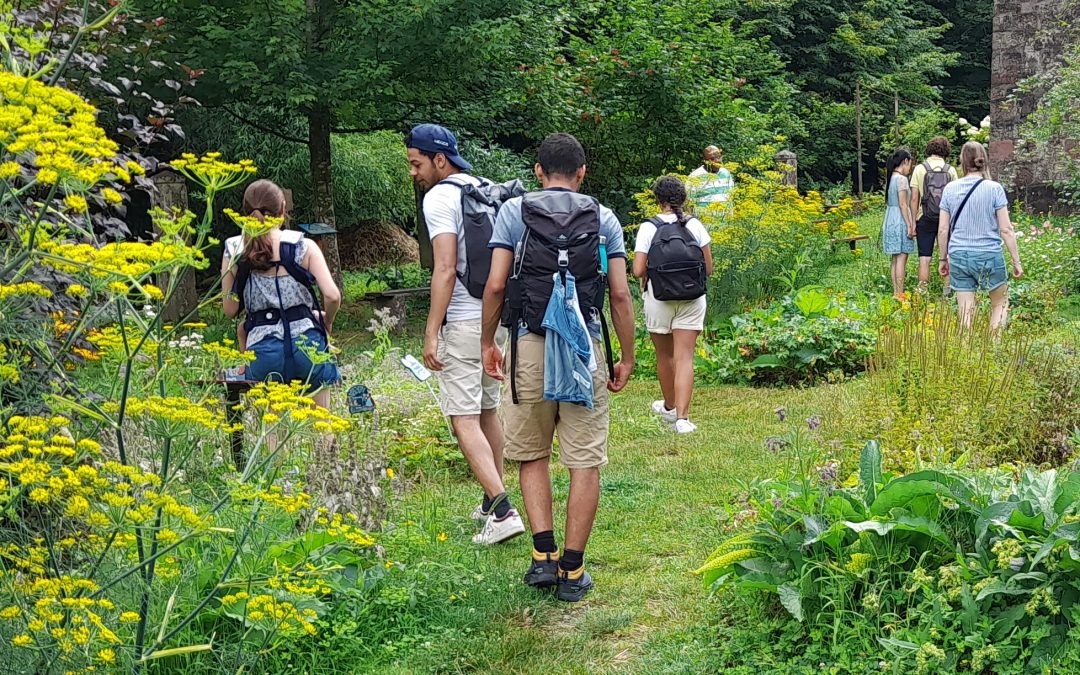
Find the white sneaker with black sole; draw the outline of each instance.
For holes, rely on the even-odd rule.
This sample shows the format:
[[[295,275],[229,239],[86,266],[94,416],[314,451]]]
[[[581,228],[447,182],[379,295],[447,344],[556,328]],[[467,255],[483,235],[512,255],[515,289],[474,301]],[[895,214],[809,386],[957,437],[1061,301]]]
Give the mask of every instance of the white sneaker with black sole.
[[[525,527],[521,518],[516,510],[511,509],[504,517],[498,518],[493,512],[487,519],[481,531],[473,537],[472,541],[477,544],[489,545],[496,544],[509,540],[524,533]]]
[[[677,413],[675,409],[667,409],[664,400],[658,400],[652,402],[652,412],[660,416],[664,421],[672,424],[676,422],[677,418]]]

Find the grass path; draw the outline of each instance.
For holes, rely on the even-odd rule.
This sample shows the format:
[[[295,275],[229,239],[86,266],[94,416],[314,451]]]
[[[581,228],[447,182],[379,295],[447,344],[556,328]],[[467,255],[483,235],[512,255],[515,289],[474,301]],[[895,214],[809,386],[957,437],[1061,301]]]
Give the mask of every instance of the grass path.
[[[788,431],[773,412],[778,405],[786,405],[792,420],[813,414],[817,391],[759,390],[741,387],[701,388],[693,401],[699,433],[677,438],[648,412],[655,385],[637,381],[613,400],[613,424],[609,466],[603,471],[601,504],[586,559],[597,586],[585,602],[571,606],[523,586],[520,580],[532,545],[527,535],[495,548],[479,549],[468,541],[477,528],[467,517],[478,495],[477,487],[461,478],[428,477],[391,516],[394,521],[416,520],[432,530],[443,529],[450,538],[403,564],[438,567],[440,559],[473,571],[460,579],[464,596],[424,627],[424,635],[409,641],[391,658],[381,660],[377,673],[478,672],[622,673],[699,672],[709,669],[710,624],[723,608],[720,601],[710,598],[692,572],[718,543],[724,508],[738,492],[738,481],[777,476],[780,460],[763,449],[763,437]],[[559,537],[569,477],[560,466],[553,471]],[[509,480],[512,495],[518,494],[516,476]]]

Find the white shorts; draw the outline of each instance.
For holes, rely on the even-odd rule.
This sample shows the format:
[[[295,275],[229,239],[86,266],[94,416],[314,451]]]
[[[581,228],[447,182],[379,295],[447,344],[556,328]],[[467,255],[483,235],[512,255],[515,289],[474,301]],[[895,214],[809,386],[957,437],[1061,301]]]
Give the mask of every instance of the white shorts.
[[[647,330],[651,333],[662,334],[669,334],[674,330],[680,330],[703,331],[707,304],[706,295],[693,300],[681,301],[661,301],[653,298],[651,289],[647,289],[644,298],[644,310]]]

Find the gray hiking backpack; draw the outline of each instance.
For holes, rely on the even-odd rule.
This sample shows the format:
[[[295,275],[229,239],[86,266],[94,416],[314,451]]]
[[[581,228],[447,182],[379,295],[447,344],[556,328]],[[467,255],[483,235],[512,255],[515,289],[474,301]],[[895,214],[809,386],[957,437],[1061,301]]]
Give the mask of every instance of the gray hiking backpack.
[[[923,163],[926,173],[923,183],[922,198],[922,212],[924,218],[937,219],[940,212],[940,202],[944,189],[952,180],[950,173],[951,166],[946,163],[938,170],[934,170],[927,161]]]

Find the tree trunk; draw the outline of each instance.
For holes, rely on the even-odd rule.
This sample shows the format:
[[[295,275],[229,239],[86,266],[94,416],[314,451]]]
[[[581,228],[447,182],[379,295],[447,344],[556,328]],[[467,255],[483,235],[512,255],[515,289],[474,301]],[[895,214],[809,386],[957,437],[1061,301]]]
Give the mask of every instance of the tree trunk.
[[[320,102],[313,105],[308,112],[309,136],[308,143],[313,195],[313,220],[336,228],[332,174],[331,140],[332,120],[331,111],[328,106]],[[307,26],[306,45],[308,54],[316,61],[327,49],[326,42],[330,35],[335,15],[335,0],[304,0],[307,14]],[[341,276],[340,261],[336,236],[331,235],[322,238],[320,244],[335,282],[339,288],[343,287]]]
[[[331,129],[330,111],[325,106],[317,106],[308,114],[309,130],[309,154],[313,193],[313,214],[314,222],[322,223],[336,228],[336,222],[332,176],[332,164],[330,139]],[[336,236],[331,235],[320,238],[320,244],[336,284],[342,289],[340,261]]]
[[[416,203],[416,237],[418,242],[420,263],[422,268],[430,270],[434,270],[433,257],[433,250],[423,211],[423,203],[424,193],[414,181],[413,184]]]

